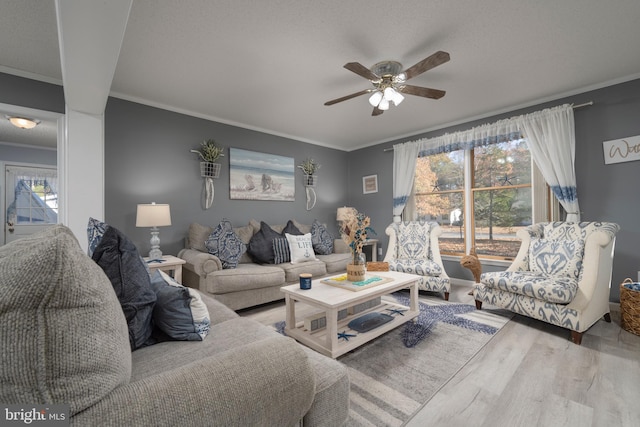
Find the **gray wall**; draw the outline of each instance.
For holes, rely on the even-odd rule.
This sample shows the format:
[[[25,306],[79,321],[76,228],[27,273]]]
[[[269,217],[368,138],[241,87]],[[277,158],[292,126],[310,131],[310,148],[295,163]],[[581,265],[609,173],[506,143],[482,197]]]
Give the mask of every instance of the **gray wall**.
[[[7,74],[0,73],[0,103],[60,113],[65,113],[64,95],[62,87],[55,85],[36,81]],[[4,144],[0,144],[0,160],[8,161],[54,165],[58,162],[56,151],[31,147],[22,147]],[[0,134],[0,142],[12,142],[7,140]]]
[[[7,162],[31,163],[38,164],[55,166],[57,163],[57,152],[54,150],[42,149],[35,147],[22,147],[15,145],[4,144],[0,141],[0,161]],[[12,142],[10,141],[2,141],[5,142]]]
[[[144,254],[148,249],[148,230],[135,228],[135,210],[138,203],[157,201],[171,204],[173,225],[161,230],[162,247],[166,253],[177,253],[190,221],[212,224],[227,216],[234,224],[243,225],[253,218],[281,224],[291,217],[305,223],[317,218],[335,229],[335,208],[345,205],[353,206],[371,216],[372,224],[385,251],[387,239],[384,230],[392,220],[392,172],[393,154],[382,150],[397,143],[469,128],[476,125],[568,102],[577,104],[593,100],[595,105],[575,110],[577,147],[576,166],[579,199],[584,221],[601,220],[617,222],[622,228],[617,240],[612,285],[612,300],[619,300],[618,284],[627,277],[636,278],[640,265],[637,243],[640,239],[640,225],[636,219],[640,204],[637,187],[640,176],[640,161],[604,166],[602,141],[640,135],[640,79],[551,102],[347,153],[166,111],[112,98],[108,102],[105,117],[106,220],[130,235]],[[317,187],[318,203],[312,211],[306,211],[301,172],[297,171],[296,202],[256,202],[229,200],[228,183],[228,155],[222,159],[223,167],[221,177],[215,181],[216,193],[214,204],[208,211],[201,207],[202,180],[199,176],[197,159],[188,151],[207,138],[216,138],[223,147],[234,147],[294,157],[296,165],[310,155],[322,164]],[[0,73],[0,102],[32,108],[64,113],[64,99],[62,87]],[[378,174],[379,193],[362,195],[362,176]],[[471,275],[456,262],[447,262],[445,266],[450,276],[471,280]]]
[[[105,190],[106,222],[120,229],[133,239],[142,254],[149,252],[149,229],[139,229],[135,227],[136,204],[150,202],[167,203],[171,206],[172,226],[160,229],[161,248],[165,254],[176,254],[182,248],[189,224],[193,222],[215,226],[222,218],[228,218],[235,226],[247,225],[250,219],[262,220],[270,224],[282,224],[291,219],[310,225],[315,218],[327,224],[332,232],[337,234],[336,223],[336,207],[347,203],[347,160],[344,152],[176,113],[110,97],[105,114]],[[239,148],[294,158],[296,166],[309,156],[321,165],[316,186],[317,202],[312,210],[306,211],[306,198],[302,171],[296,167],[296,184],[295,202],[229,200],[229,147]],[[215,195],[212,207],[206,211],[201,205],[204,180],[200,177],[198,156],[188,151],[197,148],[202,141],[210,138],[216,139],[217,144],[225,148],[220,177],[214,181]]]
[[[0,103],[8,104],[65,114],[65,106],[63,90],[61,86],[37,81],[2,73],[0,73]]]
[[[609,165],[604,164],[602,141],[640,135],[640,79],[628,82],[507,113],[378,145],[349,153],[349,200],[354,207],[370,215],[376,229],[380,228],[383,232],[378,234],[386,246],[387,237],[382,229],[392,220],[392,175],[393,153],[384,153],[383,149],[394,144],[466,129],[479,125],[565,103],[579,104],[593,100],[594,105],[575,110],[576,142],[576,171],[578,195],[583,221],[606,221],[618,223],[622,230],[617,236],[613,269],[611,297],[613,301],[619,301],[619,285],[627,276],[636,279],[640,265],[640,255],[637,248],[640,240],[640,223],[637,219],[640,208],[640,197],[638,187],[640,180],[640,161]],[[361,175],[378,174],[380,193],[373,195],[362,195]],[[445,268],[450,276],[469,280],[473,279],[471,273],[456,262],[445,262]],[[484,266],[484,271],[493,271],[497,268]]]

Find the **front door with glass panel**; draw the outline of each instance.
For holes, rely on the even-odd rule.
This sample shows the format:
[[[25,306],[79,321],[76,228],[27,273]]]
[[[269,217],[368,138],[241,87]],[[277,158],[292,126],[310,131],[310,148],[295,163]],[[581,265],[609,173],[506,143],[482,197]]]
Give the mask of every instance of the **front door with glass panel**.
[[[12,165],[5,165],[5,213],[4,244],[42,230],[58,222],[57,169],[45,167],[32,167]]]

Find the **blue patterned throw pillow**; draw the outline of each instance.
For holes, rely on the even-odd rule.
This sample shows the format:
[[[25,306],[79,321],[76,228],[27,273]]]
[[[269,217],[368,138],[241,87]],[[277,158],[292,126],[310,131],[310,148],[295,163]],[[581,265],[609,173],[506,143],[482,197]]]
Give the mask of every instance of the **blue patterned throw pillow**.
[[[224,269],[229,269],[236,268],[241,256],[245,253],[247,246],[236,234],[233,230],[231,223],[227,219],[223,219],[217,227],[213,231],[205,243],[207,250],[213,255],[217,256],[220,260]]]
[[[105,223],[91,217],[90,216],[87,227],[88,247],[88,256],[92,257],[93,253],[100,242],[103,236],[109,225]]]
[[[577,278],[581,269],[584,250],[584,240],[563,240],[533,239],[530,244],[529,251],[530,271],[537,273],[542,273],[550,275],[557,275]]]
[[[334,239],[332,235],[328,232],[327,228],[316,219],[313,223],[311,229],[311,233],[313,248],[315,252],[320,255],[328,255],[333,253],[334,247]]]

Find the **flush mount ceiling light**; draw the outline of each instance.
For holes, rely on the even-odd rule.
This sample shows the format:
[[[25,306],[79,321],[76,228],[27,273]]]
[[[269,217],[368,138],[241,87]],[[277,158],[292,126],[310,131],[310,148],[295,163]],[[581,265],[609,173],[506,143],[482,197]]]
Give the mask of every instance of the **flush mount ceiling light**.
[[[439,99],[445,95],[445,91],[406,84],[406,81],[450,60],[448,52],[439,51],[403,71],[403,65],[396,61],[384,61],[373,65],[370,69],[357,62],[345,63],[345,68],[369,80],[374,88],[367,89],[345,96],[326,102],[325,105],[331,105],[354,98],[358,96],[371,93],[369,103],[374,107],[372,115],[377,116],[388,110],[391,104],[398,106],[404,99],[403,93],[433,99]]]
[[[20,117],[14,116],[5,116],[13,125],[19,128],[24,129],[32,129],[40,123],[40,120]]]

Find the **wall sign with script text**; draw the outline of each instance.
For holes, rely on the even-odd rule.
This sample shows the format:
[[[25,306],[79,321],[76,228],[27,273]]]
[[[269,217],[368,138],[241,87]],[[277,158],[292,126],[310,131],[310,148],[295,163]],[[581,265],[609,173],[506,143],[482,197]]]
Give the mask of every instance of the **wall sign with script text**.
[[[604,160],[606,164],[612,164],[640,160],[640,135],[636,136],[603,142]]]

